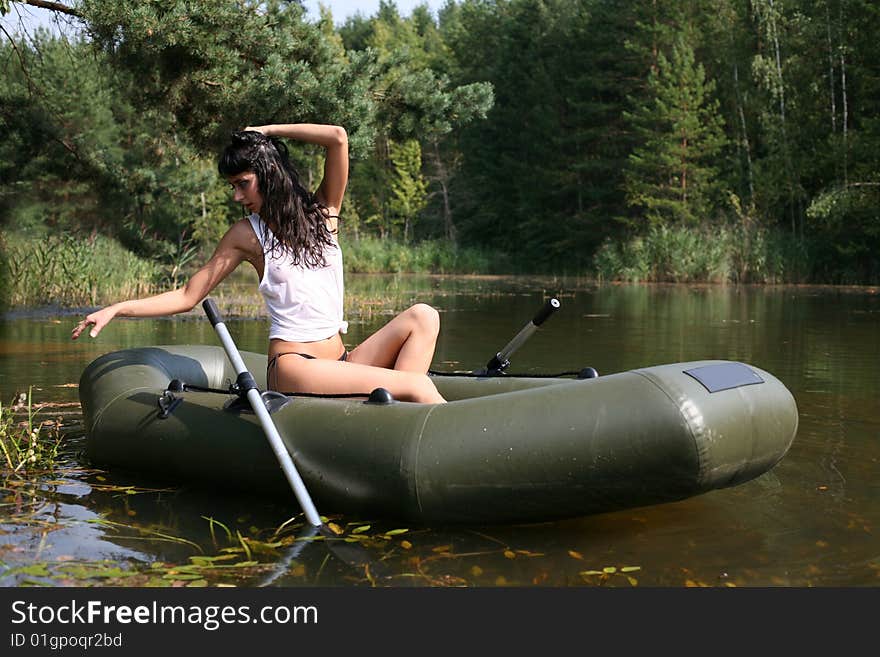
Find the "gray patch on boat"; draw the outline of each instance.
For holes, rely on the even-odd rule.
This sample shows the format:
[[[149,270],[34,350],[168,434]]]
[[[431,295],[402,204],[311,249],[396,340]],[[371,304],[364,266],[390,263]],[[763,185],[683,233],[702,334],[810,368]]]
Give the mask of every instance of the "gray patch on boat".
[[[750,368],[740,363],[731,362],[704,366],[683,371],[688,375],[695,379],[700,383],[711,393],[722,391],[748,385],[752,385],[764,383],[763,379]]]

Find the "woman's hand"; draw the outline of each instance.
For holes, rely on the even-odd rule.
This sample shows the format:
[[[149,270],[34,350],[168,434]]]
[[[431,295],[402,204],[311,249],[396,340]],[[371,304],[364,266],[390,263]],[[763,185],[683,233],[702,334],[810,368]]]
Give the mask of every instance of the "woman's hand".
[[[82,321],[73,328],[71,335],[71,339],[76,340],[89,325],[93,327],[89,333],[92,338],[96,338],[99,333],[116,315],[116,310],[111,306],[90,314]]]
[[[268,133],[269,126],[249,126],[244,128],[244,131],[255,131],[260,133],[266,136],[270,136]]]

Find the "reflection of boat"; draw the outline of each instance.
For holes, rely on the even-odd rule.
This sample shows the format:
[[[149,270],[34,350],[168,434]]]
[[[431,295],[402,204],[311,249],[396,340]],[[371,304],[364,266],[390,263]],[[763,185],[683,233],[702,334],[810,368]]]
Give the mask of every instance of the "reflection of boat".
[[[796,433],[798,418],[793,396],[775,377],[754,367],[727,361],[705,361],[657,366],[590,379],[450,376],[435,377],[437,386],[450,403],[438,405],[295,396],[269,400],[273,418],[315,502],[323,512],[359,512],[419,522],[523,522],[575,516],[671,501],[744,482],[766,472],[784,456]],[[185,480],[205,480],[221,486],[293,496],[255,417],[234,395],[179,387],[226,388],[236,378],[222,348],[205,346],[131,348],[99,357],[81,374],[80,393],[87,433],[87,453],[95,462]],[[263,388],[266,356],[243,351],[244,360]]]

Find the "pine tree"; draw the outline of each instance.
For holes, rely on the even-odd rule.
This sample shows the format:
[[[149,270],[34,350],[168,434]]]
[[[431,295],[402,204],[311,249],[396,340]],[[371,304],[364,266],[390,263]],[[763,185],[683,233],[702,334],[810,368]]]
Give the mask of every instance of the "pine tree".
[[[94,45],[106,53],[112,65],[139,79],[136,101],[141,107],[158,107],[172,112],[176,120],[200,148],[214,150],[227,139],[229,131],[251,124],[298,121],[334,122],[350,128],[349,138],[354,152],[365,150],[372,141],[371,116],[373,109],[370,86],[375,74],[369,54],[345,54],[337,42],[324,38],[321,25],[304,21],[304,10],[298,3],[227,0],[193,3],[170,0],[117,0],[111,3],[100,0],[84,0],[79,7]]]
[[[720,182],[717,178],[717,158],[725,144],[722,120],[718,111],[718,104],[711,96],[715,83],[707,80],[703,66],[695,62],[694,50],[682,39],[678,39],[668,59],[662,52],[658,53],[657,69],[649,75],[648,86],[652,99],[626,115],[641,143],[629,157],[626,175],[626,191],[629,204],[642,210],[651,223],[685,222],[695,224],[709,219]]]
[[[627,98],[637,94],[643,82],[641,78],[641,57],[627,45],[632,36],[632,27],[641,9],[636,3],[613,0],[596,0],[574,17],[571,38],[566,45],[565,55],[567,59],[565,84],[568,113],[567,127],[572,150],[568,178],[565,182],[571,211],[568,229],[572,250],[590,253],[608,236],[620,234],[620,223],[610,219],[625,217],[627,211],[623,189],[623,174],[628,156],[634,146],[634,140],[620,108],[627,106]]]
[[[358,15],[349,19],[340,31],[346,48],[372,53],[376,62],[374,127],[376,131],[375,145],[367,157],[353,163],[351,197],[359,215],[383,237],[394,235],[393,225],[400,219],[406,239],[412,238],[415,224],[427,224],[416,216],[424,210],[425,203],[420,201],[418,211],[401,213],[401,201],[389,187],[398,177],[399,165],[394,161],[403,145],[415,140],[420,153],[425,149],[432,154],[430,165],[431,180],[438,185],[441,196],[454,169],[455,149],[438,146],[442,142],[454,142],[453,130],[485,116],[493,102],[492,86],[480,81],[464,84],[453,82],[444,71],[449,67],[433,66],[444,54],[438,27],[425,10],[414,11],[411,18],[402,18],[393,3],[382,1],[376,15],[368,19]],[[448,228],[452,223],[450,205],[445,204],[438,210],[439,218],[434,222]]]

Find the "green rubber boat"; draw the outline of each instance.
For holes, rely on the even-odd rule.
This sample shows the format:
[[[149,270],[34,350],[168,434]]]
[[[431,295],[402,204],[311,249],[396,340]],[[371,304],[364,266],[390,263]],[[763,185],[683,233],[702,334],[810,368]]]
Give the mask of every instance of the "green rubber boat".
[[[293,396],[264,393],[271,416],[308,490],[323,514],[354,513],[420,523],[518,523],[564,518],[669,502],[745,482],[767,472],[787,453],[796,433],[799,417],[793,396],[774,375],[750,365],[728,361],[702,361],[662,365],[585,379],[505,376],[435,376],[435,383],[449,404],[435,405],[390,401],[377,394],[372,399]],[[296,503],[255,415],[228,387],[237,377],[222,348],[202,345],[135,348],[105,354],[89,364],[82,374],[79,390],[87,435],[87,454],[95,464],[228,490],[239,489],[282,497]],[[265,386],[266,355],[241,352],[261,391]]]

